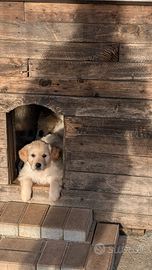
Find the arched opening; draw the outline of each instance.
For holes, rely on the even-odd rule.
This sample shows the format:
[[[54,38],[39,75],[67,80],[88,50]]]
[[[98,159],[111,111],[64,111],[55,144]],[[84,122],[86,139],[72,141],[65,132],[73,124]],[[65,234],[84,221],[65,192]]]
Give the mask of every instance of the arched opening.
[[[18,184],[17,177],[20,171],[24,164],[19,158],[18,151],[27,144],[31,143],[34,140],[40,139],[49,134],[57,133],[60,137],[63,145],[64,121],[63,116],[56,113],[50,109],[40,105],[31,104],[27,105],[20,106],[10,111],[7,115],[7,123],[8,157],[8,178],[9,184],[14,184],[12,183]]]

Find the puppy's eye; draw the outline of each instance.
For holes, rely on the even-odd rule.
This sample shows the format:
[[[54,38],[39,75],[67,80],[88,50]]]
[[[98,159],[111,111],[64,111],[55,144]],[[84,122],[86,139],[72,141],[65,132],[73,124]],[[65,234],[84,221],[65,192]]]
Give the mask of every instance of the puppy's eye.
[[[35,154],[31,154],[32,157],[35,157]]]
[[[46,154],[43,154],[42,157],[45,158],[46,156]]]

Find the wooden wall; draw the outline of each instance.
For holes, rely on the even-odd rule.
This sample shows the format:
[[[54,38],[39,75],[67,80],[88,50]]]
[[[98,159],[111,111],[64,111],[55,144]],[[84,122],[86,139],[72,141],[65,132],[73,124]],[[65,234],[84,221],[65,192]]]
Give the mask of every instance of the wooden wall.
[[[0,185],[1,200],[20,200],[20,187],[6,185],[7,177],[3,178],[4,170],[7,174],[5,117],[5,113],[20,105],[29,104],[40,104],[65,115],[65,187],[61,198],[55,205],[66,205],[76,207],[94,208],[94,216],[98,220],[121,223],[125,227],[152,229],[152,112],[152,20],[151,7],[147,6],[75,4],[63,4],[15,2],[14,3],[0,2],[0,117],[1,121],[0,134]],[[44,188],[35,188],[32,202],[39,202],[48,203],[48,190]]]

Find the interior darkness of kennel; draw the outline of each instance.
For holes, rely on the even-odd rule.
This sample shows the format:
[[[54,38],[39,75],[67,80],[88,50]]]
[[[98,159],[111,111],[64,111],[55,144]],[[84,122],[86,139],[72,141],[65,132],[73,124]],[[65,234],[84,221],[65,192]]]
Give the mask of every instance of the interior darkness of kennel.
[[[44,120],[40,125],[39,121],[40,117],[46,118],[50,116],[54,116],[56,115],[52,110],[45,107],[38,105],[32,104],[30,105],[26,105],[20,106],[11,111],[6,115],[7,123],[7,127],[8,149],[8,172],[9,184],[14,184],[12,183],[18,184],[17,177],[20,171],[24,164],[20,159],[18,153],[21,148],[35,140],[40,139],[47,134],[52,133],[53,126],[50,122],[48,127]]]

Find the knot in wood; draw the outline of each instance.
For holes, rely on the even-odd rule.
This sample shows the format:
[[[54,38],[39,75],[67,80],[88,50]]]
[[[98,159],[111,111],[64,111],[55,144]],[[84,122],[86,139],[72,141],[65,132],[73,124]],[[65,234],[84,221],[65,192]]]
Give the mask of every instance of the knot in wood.
[[[40,86],[44,87],[51,86],[52,82],[51,80],[40,79],[39,84]]]

